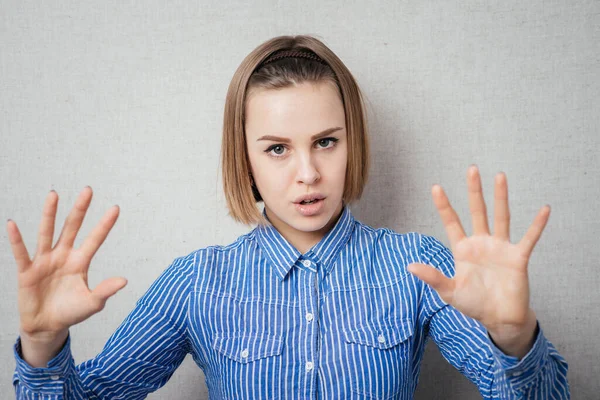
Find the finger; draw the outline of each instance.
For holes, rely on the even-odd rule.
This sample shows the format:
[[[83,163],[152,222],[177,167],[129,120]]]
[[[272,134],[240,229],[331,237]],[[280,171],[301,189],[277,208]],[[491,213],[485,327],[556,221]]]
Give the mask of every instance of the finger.
[[[480,177],[477,166],[473,165],[468,169],[467,176],[468,195],[469,201],[469,206],[472,218],[473,234],[476,235],[489,235],[489,231],[486,206],[484,201]]]
[[[81,226],[91,201],[93,193],[91,187],[87,186],[80,193],[73,207],[66,220],[57,243],[56,246],[61,246],[72,247],[76,236]]]
[[[105,304],[107,300],[117,292],[123,288],[127,284],[127,280],[122,277],[115,277],[104,280],[100,283],[96,287],[92,292],[92,297],[96,304],[95,305],[98,310],[103,309]]]
[[[108,234],[114,225],[118,217],[120,210],[119,206],[116,205],[108,210],[103,217],[90,234],[85,240],[80,249],[83,255],[86,259],[91,260],[99,248],[105,240]]]
[[[431,266],[423,264],[410,264],[407,268],[409,272],[429,285],[436,290],[442,299],[449,304],[452,302],[452,295],[454,291],[454,281],[443,274],[442,272]]]
[[[38,242],[36,254],[41,254],[51,250],[54,235],[55,223],[58,199],[57,193],[53,190],[51,190],[46,199],[43,210],[38,236]]]
[[[9,219],[7,222],[7,231],[13,254],[18,267],[18,272],[23,272],[28,269],[31,264],[31,260],[29,254],[23,241],[22,236],[18,228],[17,224],[13,221]]]
[[[546,205],[547,206],[542,207],[534,219],[533,223],[531,225],[524,236],[518,244],[518,246],[523,254],[527,257],[529,257],[541,235],[547,223],[551,211],[550,206]]]
[[[465,233],[459,218],[457,214],[450,204],[450,203],[443,189],[438,185],[434,185],[432,189],[432,196],[436,207],[441,218],[450,242],[451,248],[454,248],[457,243],[465,237]]]
[[[508,200],[508,192],[506,175],[503,173],[498,173],[495,178],[495,188],[494,211],[494,236],[500,239],[510,241],[510,214]]]

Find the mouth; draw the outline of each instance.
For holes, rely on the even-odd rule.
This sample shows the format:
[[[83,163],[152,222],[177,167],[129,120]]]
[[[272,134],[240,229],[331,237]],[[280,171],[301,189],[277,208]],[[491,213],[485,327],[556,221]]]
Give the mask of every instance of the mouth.
[[[313,204],[317,202],[321,201],[325,199],[325,196],[319,193],[311,193],[313,194],[309,194],[297,197],[293,202],[293,203],[297,204],[306,205]]]
[[[310,200],[306,200],[302,201],[299,203],[297,203],[303,205],[314,204],[316,202],[321,201],[321,199],[314,199]]]
[[[325,196],[318,194],[313,194],[311,195],[306,195],[296,199],[294,202],[297,211],[302,215],[306,217],[315,216],[323,212],[324,208],[324,204]]]

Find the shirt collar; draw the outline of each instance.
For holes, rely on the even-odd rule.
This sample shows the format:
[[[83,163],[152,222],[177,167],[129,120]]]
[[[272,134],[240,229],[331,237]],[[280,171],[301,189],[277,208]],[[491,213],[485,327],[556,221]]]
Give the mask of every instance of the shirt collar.
[[[354,228],[354,218],[351,213],[349,207],[345,205],[338,220],[332,229],[316,244],[306,253],[303,255],[286,240],[272,224],[264,225],[260,225],[256,228],[257,232],[257,242],[267,256],[273,267],[274,271],[282,281],[300,257],[310,258],[319,263],[325,270],[326,274],[330,272],[332,267],[332,262],[349,239]],[[266,213],[264,209],[263,214],[266,218]]]

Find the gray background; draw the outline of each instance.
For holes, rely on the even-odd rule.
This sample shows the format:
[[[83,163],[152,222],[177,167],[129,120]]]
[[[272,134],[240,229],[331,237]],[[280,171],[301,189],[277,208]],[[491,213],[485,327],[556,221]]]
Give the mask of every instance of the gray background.
[[[352,208],[358,219],[372,226],[431,234],[449,243],[429,195],[432,183],[442,184],[469,230],[465,176],[468,165],[475,162],[481,167],[486,198],[491,200],[494,173],[505,170],[509,182],[513,240],[520,239],[542,204],[552,205],[551,219],[530,261],[532,302],[547,336],[568,360],[573,399],[598,399],[600,370],[597,332],[600,327],[598,258],[599,198],[600,1],[391,1],[368,3],[360,1],[262,1],[250,6],[247,1],[153,1],[149,2],[87,1],[38,2],[1,0],[0,7],[0,197],[2,217],[16,220],[32,253],[44,198],[53,187],[60,195],[56,237],[80,189],[90,184],[96,193],[76,244],[80,244],[110,205],[120,204],[121,217],[91,265],[90,285],[112,275],[128,277],[128,286],[108,303],[104,311],[72,329],[74,355],[78,363],[94,356],[155,278],[176,257],[208,245],[229,243],[250,228],[234,223],[227,215],[218,172],[223,103],[228,82],[243,57],[261,42],[279,34],[308,33],[320,37],[351,68],[368,99],[373,163],[371,178],[364,198]],[[13,344],[18,332],[15,265],[4,228],[0,233],[0,263],[5,278],[0,281],[2,320],[0,328],[0,395],[12,398]],[[417,398],[479,399],[475,387],[448,365],[431,342],[424,362]],[[206,399],[204,377],[189,356],[166,386],[150,398]]]

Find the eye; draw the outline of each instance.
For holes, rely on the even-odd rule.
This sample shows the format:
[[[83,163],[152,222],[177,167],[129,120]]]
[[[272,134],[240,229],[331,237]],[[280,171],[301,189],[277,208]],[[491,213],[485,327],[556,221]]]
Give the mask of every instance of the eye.
[[[321,139],[316,142],[319,147],[324,149],[334,147],[336,143],[337,143],[339,139],[331,137],[332,138],[325,138]]]
[[[279,157],[283,155],[285,151],[285,147],[280,144],[276,144],[278,145],[272,145],[264,151],[268,154],[272,156]]]

